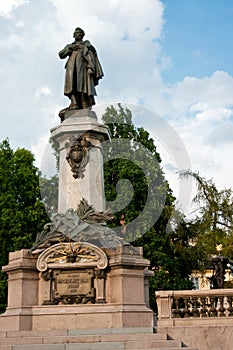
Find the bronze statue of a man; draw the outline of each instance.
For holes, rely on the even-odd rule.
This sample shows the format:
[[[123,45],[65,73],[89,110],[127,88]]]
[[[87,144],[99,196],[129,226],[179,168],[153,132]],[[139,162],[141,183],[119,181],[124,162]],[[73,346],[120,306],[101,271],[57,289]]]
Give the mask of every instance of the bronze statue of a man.
[[[62,110],[59,114],[62,120],[64,119],[64,115],[67,110],[76,110],[90,108],[95,104],[94,96],[96,95],[96,91],[95,87],[103,76],[103,71],[95,49],[88,40],[82,41],[85,34],[83,30],[79,27],[75,29],[73,36],[76,40],[72,43],[67,45],[59,53],[59,57],[62,59],[69,57],[65,66],[66,70],[64,92],[64,94],[70,98],[71,102],[69,107]]]

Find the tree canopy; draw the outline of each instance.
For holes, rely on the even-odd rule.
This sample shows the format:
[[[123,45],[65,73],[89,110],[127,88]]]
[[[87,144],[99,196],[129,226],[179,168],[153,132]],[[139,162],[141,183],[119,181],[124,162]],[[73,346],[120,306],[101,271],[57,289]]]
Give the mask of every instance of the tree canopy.
[[[8,263],[8,256],[9,252],[25,248],[30,248],[38,231],[40,231],[48,220],[48,218],[40,198],[39,177],[39,171],[34,165],[34,157],[31,152],[22,148],[15,151],[11,148],[9,141],[7,139],[0,143],[0,251],[0,265],[2,266]],[[6,299],[6,276],[0,270],[0,309],[4,310]]]
[[[114,201],[122,203],[128,203],[126,198],[129,194],[129,191],[133,191],[132,200],[123,208],[115,213],[115,218],[112,224],[115,228],[122,224],[122,235],[131,241],[134,246],[143,246],[144,253],[144,257],[150,259],[150,266],[155,272],[154,277],[150,279],[151,307],[155,308],[154,293],[155,290],[182,289],[193,288],[189,278],[190,270],[186,261],[190,259],[190,249],[187,237],[184,238],[186,231],[182,231],[183,239],[179,236],[179,231],[174,232],[171,227],[171,223],[174,218],[172,215],[175,209],[175,198],[170,187],[165,178],[161,165],[161,159],[153,140],[147,131],[142,127],[136,128],[132,122],[132,112],[128,109],[122,107],[119,103],[118,108],[111,106],[106,109],[106,113],[102,117],[104,123],[108,125],[112,136],[112,143],[115,139],[120,140],[130,140],[129,147],[125,148],[125,143],[118,143],[118,153],[110,147],[105,158],[104,170],[105,184],[105,194],[108,202]],[[131,232],[127,232],[132,228],[128,224],[137,217],[144,208],[147,202],[149,190],[151,191],[153,199],[150,203],[148,213],[148,219],[151,224],[151,216],[156,218],[150,228],[145,223],[144,232],[140,231],[135,235]],[[118,182],[123,179],[128,179],[133,189],[126,183],[119,191]],[[138,161],[141,157],[141,150],[138,144],[143,146],[142,164],[139,168]],[[134,157],[130,154],[132,150]],[[121,197],[117,201],[117,196]],[[134,225],[133,229],[138,229]],[[178,237],[175,239],[175,233]],[[144,151],[146,148],[148,152]]]
[[[203,267],[209,263],[207,261],[212,254],[216,253],[216,245],[223,244],[223,254],[227,256],[228,258],[233,259],[233,192],[231,188],[226,188],[219,190],[213,180],[214,179],[207,180],[198,173],[188,170],[179,174],[182,176],[191,176],[195,179],[197,187],[197,191],[193,201],[196,208],[195,213],[197,214],[191,219],[186,221],[190,232],[192,231],[192,242],[195,246],[196,251],[198,251],[199,259],[203,261],[202,263]]]

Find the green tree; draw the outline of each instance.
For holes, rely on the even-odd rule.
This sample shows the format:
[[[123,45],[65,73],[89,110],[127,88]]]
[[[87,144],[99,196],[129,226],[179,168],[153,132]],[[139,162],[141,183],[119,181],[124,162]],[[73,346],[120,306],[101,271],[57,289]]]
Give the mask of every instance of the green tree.
[[[141,230],[145,232],[145,225],[151,222],[156,213],[162,210],[166,196],[167,185],[165,181],[164,176],[159,164],[161,160],[154,144],[147,131],[142,128],[136,128],[132,123],[132,115],[130,110],[124,109],[119,103],[118,110],[111,106],[107,108],[106,112],[102,117],[104,123],[108,125],[112,136],[112,140],[108,148],[104,148],[104,170],[106,194],[106,200],[111,202],[111,208],[116,214],[114,225],[117,226],[123,215],[126,224],[133,222],[140,214],[143,210],[149,198],[149,203],[141,221],[145,221],[141,225],[133,226],[131,231],[129,226],[127,230],[128,239],[131,240],[141,235]],[[115,210],[123,206],[122,210]],[[129,181],[122,181],[122,179],[127,180]]]
[[[190,176],[194,178],[197,185],[197,191],[193,201],[195,206],[196,216],[191,220],[187,221],[187,224],[190,228],[193,234],[192,240],[199,257],[200,267],[208,265],[210,255],[216,252],[215,248],[217,244],[223,244],[223,254],[227,256],[231,259],[233,259],[233,192],[231,188],[226,188],[219,190],[212,179],[211,180],[207,180],[198,173],[187,170],[179,174],[183,177]]]
[[[22,148],[15,151],[11,148],[8,140],[4,140],[0,145],[0,251],[0,265],[2,266],[8,263],[8,256],[9,252],[25,248],[30,248],[35,239],[37,232],[41,230],[48,219],[44,206],[40,199],[39,178],[39,170],[33,165],[34,161],[33,155],[27,150]],[[0,272],[0,308],[3,312],[6,302],[6,292],[7,286],[5,273]]]
[[[161,159],[153,140],[148,133],[143,127],[137,128],[132,124],[132,114],[130,110],[118,104],[118,108],[111,106],[107,108],[105,113],[102,117],[104,123],[108,125],[113,140],[130,140],[129,147],[125,147],[125,143],[119,142],[119,148],[109,147],[108,151],[105,155],[104,172],[105,184],[105,193],[107,201],[115,201],[117,207],[112,206],[113,213],[120,203],[127,203],[127,198],[132,190],[127,182],[123,182],[123,185],[118,188],[118,184],[121,179],[125,179],[129,180],[133,189],[133,194],[130,203],[120,210],[114,213],[115,218],[111,226],[118,227],[122,223],[122,234],[136,246],[143,246],[144,253],[144,257],[149,259],[151,267],[155,272],[154,277],[150,279],[151,306],[155,309],[154,290],[182,289],[193,288],[188,278],[190,271],[187,267],[186,259],[190,259],[190,249],[188,241],[183,241],[179,238],[174,239],[175,232],[171,225],[174,220],[175,204],[175,199],[161,169]],[[147,212],[143,218],[147,222],[152,223],[151,218],[155,217],[157,220],[150,226],[144,225],[139,232],[127,232],[131,230],[129,223],[133,221],[143,210],[148,201],[148,194],[151,198]],[[133,226],[133,230],[138,230],[137,226]],[[143,145],[142,150],[138,145]],[[179,235],[178,229],[175,235]],[[141,235],[144,229],[145,234]],[[157,218],[157,213],[161,214]],[[184,237],[186,232],[182,232]]]
[[[40,190],[43,203],[47,213],[51,218],[52,214],[58,211],[58,174],[56,174],[48,178],[44,176],[40,176]]]

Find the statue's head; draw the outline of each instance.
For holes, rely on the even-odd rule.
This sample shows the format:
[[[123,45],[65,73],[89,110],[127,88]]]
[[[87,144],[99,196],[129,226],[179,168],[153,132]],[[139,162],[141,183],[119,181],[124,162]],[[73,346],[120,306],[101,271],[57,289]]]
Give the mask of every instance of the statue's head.
[[[84,37],[85,33],[80,27],[77,27],[75,30],[73,35],[76,40],[78,39],[80,40]]]

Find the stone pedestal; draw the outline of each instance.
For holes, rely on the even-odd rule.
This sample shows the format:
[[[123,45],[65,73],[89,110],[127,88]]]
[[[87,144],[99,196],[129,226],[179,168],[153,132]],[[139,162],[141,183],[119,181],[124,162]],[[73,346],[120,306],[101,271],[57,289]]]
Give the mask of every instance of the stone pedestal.
[[[91,206],[92,204],[97,211],[104,211],[105,207],[104,192],[103,167],[103,163],[101,147],[101,142],[105,141],[110,139],[108,128],[104,125],[98,123],[96,114],[88,109],[77,111],[71,111],[69,117],[58,126],[51,130],[51,137],[59,146],[60,163],[59,170],[59,189],[58,212],[64,212],[70,208],[76,209],[81,199],[84,197]],[[66,158],[73,141],[79,138],[80,137],[91,143],[92,147],[88,150],[86,157],[87,163],[83,170],[83,177],[78,178],[74,178],[71,168]]]
[[[0,316],[0,330],[28,330],[32,329],[32,307],[38,304],[38,289],[39,275],[36,266],[37,257],[28,254],[28,250],[22,248],[22,250],[10,253],[9,256],[9,264],[1,269],[8,274],[8,305],[7,310],[4,314]]]
[[[137,327],[153,327],[153,313],[146,304],[147,298],[145,284],[145,271],[150,263],[142,257],[142,249],[129,246],[124,246],[113,249],[104,249],[109,261],[105,277],[105,283],[96,284],[97,295],[105,295],[104,303],[97,298],[95,304],[78,304],[66,305],[62,304],[54,305],[42,305],[44,291],[41,287],[41,283],[42,279],[41,274],[36,267],[36,263],[38,256],[30,256],[27,249],[10,253],[8,265],[3,267],[3,271],[8,273],[8,306],[6,312],[0,316],[0,327],[1,331],[38,330],[85,329]],[[104,288],[106,291],[99,290]]]

